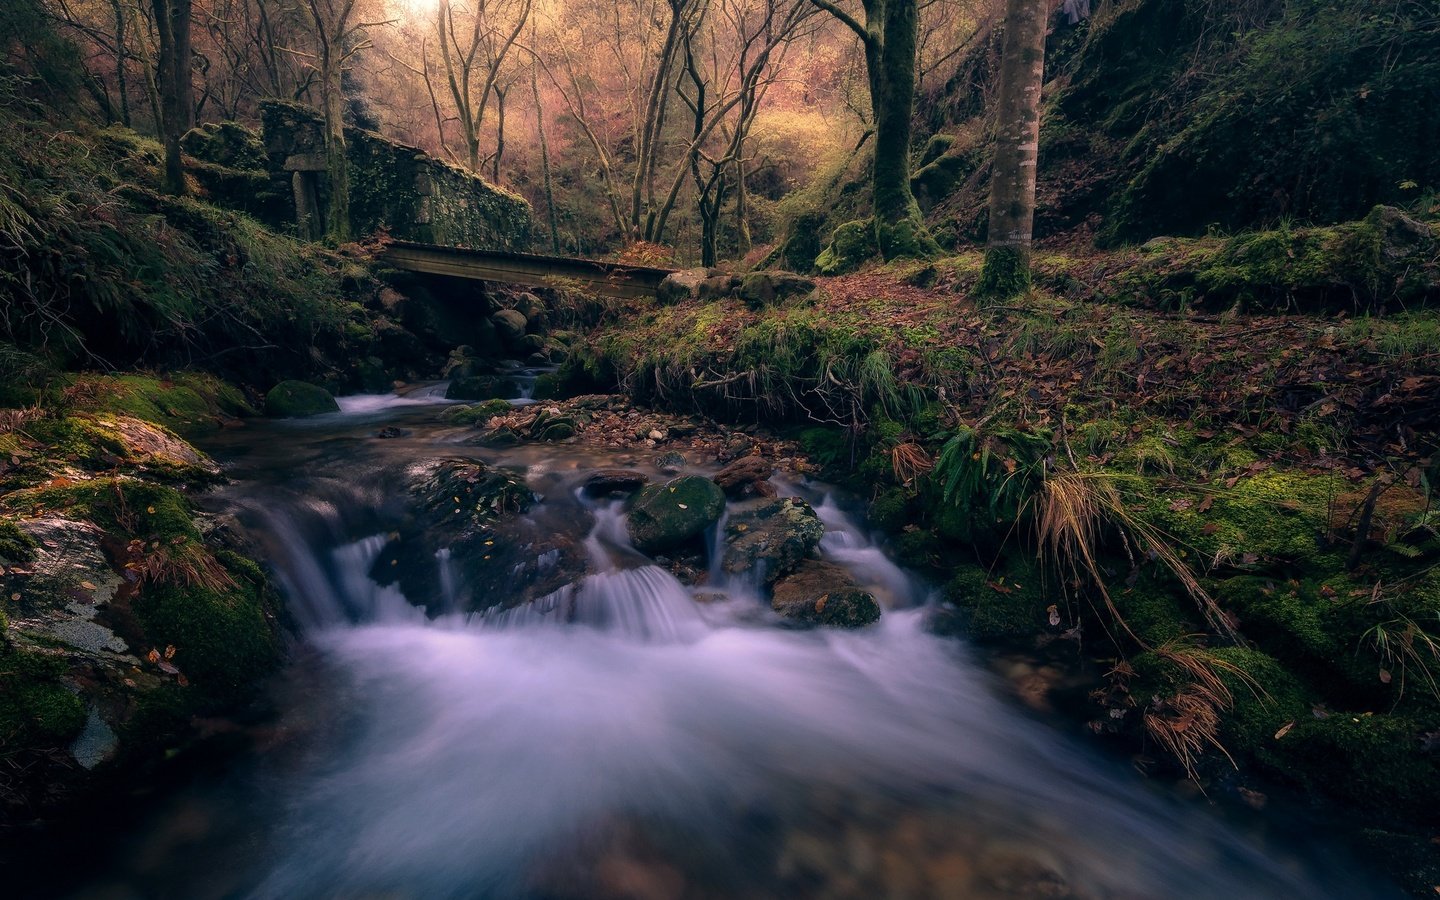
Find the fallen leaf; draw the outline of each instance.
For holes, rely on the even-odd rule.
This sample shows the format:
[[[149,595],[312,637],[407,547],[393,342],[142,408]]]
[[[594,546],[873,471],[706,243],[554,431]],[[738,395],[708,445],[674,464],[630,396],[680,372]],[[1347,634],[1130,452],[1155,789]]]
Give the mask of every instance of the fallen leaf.
[[[88,581],[83,581],[80,583],[80,587],[85,590],[92,591],[98,590],[97,589],[96,585]]]
[[[149,662],[153,664],[158,663],[161,657],[159,651],[152,648],[147,654],[146,657]]]
[[[1053,604],[1047,607],[1048,619],[1050,626],[1054,627],[1060,625],[1061,621],[1058,611],[1058,606]]]
[[[1296,723],[1292,720],[1281,727],[1274,735],[1274,739],[1278,740],[1282,738],[1292,730],[1295,724]]]
[[[1379,671],[1379,679],[1382,684],[1390,684],[1392,680],[1392,674],[1387,670],[1382,667]]]

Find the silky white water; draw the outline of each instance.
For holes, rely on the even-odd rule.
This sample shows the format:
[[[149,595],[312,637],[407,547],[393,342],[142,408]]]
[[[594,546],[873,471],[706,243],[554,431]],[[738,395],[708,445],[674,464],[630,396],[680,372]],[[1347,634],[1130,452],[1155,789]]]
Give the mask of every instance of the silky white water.
[[[210,875],[197,875],[183,845],[151,837],[145,863],[114,896],[299,898],[782,897],[896,897],[1261,898],[1391,896],[1385,888],[1255,832],[1239,832],[1194,803],[1184,803],[1012,704],[963,643],[924,631],[926,589],[890,561],[828,493],[813,485],[781,485],[809,494],[828,530],[821,552],[887,601],[881,621],[861,630],[794,630],[775,619],[744,580],[690,589],[628,546],[621,503],[585,499],[575,487],[596,458],[567,458],[559,447],[531,472],[558,485],[532,514],[572,525],[589,574],[532,604],[482,614],[427,617],[394,587],[379,587],[368,575],[385,536],[376,526],[399,487],[369,473],[343,415],[328,435],[292,428],[285,439],[312,434],[329,449],[304,457],[306,471],[275,475],[284,454],[237,450],[236,510],[263,542],[303,633],[301,659],[289,677],[287,721],[310,721],[283,763],[260,761],[226,788],[227,803],[256,810],[231,839],[217,826],[206,839]],[[364,444],[387,463],[413,457],[422,434],[409,441]],[[455,593],[455,560],[436,555],[441,591]],[[405,408],[405,426],[424,431],[423,409]],[[353,404],[369,428],[383,404]],[[276,483],[264,490],[243,480],[263,471]],[[266,447],[266,435],[250,435],[248,447]],[[696,599],[717,587],[725,597]]]

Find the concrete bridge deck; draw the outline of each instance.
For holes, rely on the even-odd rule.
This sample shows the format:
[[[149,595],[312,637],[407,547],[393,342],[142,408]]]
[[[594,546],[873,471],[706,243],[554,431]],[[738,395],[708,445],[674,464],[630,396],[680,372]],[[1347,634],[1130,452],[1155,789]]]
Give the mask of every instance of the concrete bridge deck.
[[[659,283],[674,270],[602,262],[584,259],[545,256],[505,251],[482,250],[448,247],[403,241],[393,241],[381,253],[382,261],[396,268],[419,273],[509,283],[535,287],[572,285],[595,294],[626,299],[654,297]]]

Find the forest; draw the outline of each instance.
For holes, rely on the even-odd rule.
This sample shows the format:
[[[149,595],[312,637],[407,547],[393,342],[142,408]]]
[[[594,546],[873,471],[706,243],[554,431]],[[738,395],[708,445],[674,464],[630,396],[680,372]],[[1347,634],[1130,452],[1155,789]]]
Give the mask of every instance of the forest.
[[[1440,0],[0,0],[0,879],[6,897],[876,898],[1433,897],[1440,893],[1440,91]]]

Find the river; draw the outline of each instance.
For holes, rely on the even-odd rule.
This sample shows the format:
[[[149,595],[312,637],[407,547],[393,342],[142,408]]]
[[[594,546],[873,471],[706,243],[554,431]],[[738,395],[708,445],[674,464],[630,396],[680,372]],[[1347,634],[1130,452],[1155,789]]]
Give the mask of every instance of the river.
[[[886,601],[880,622],[854,631],[786,628],[742,580],[689,588],[629,547],[619,503],[589,499],[578,488],[587,472],[617,461],[567,444],[488,449],[465,443],[476,433],[443,424],[436,390],[400,396],[343,398],[341,413],[302,421],[258,422],[222,435],[209,447],[234,480],[205,504],[232,514],[256,538],[286,593],[299,632],[291,662],[272,688],[280,714],[249,754],[156,802],[108,846],[101,872],[71,896],[89,898],[274,898],[887,897],[1260,898],[1396,896],[1292,818],[1235,820],[1170,792],[1018,705],[962,639],[934,637],[923,628],[928,588],[887,560],[843,498],[819,484],[779,481],[781,492],[805,495],[827,524],[821,551]],[[587,557],[589,575],[538,603],[480,617],[454,613],[455,596],[428,597],[433,619],[369,573],[405,498],[394,472],[408,461],[458,453],[517,470],[544,499],[529,513],[537,528],[568,530]],[[447,553],[435,557],[441,595],[460,593]],[[405,430],[400,438],[375,437],[385,425]]]

